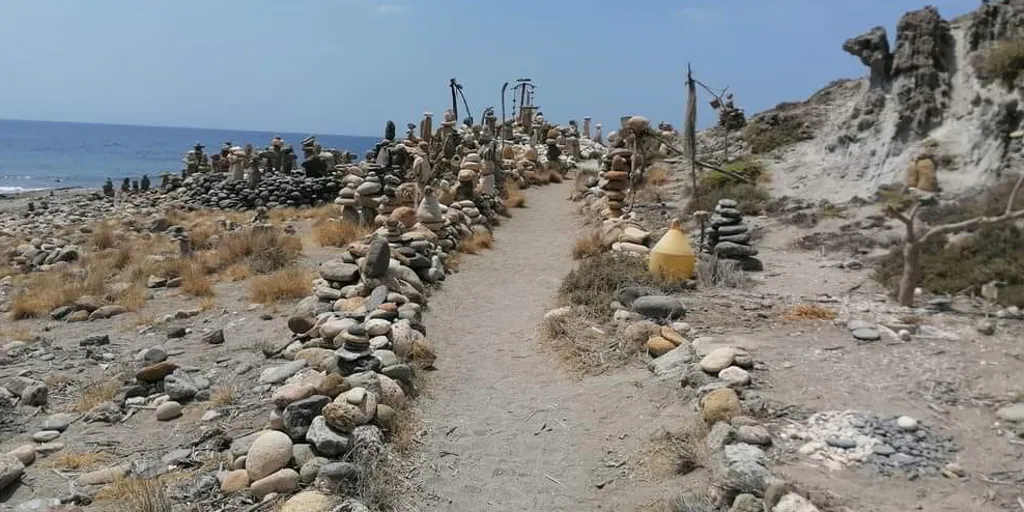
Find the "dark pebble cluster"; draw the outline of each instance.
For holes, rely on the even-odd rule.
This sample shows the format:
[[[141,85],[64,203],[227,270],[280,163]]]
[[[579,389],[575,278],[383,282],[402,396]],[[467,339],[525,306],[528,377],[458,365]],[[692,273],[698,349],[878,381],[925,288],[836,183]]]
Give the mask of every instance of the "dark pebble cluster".
[[[874,447],[874,453],[867,462],[874,465],[883,475],[904,474],[914,478],[918,476],[935,476],[952,459],[952,455],[958,450],[951,437],[937,434],[920,426],[914,431],[903,430],[898,426],[896,417],[867,417],[852,425],[864,435],[874,437],[883,443]]]
[[[253,189],[247,180],[234,181],[226,179],[224,173],[209,173],[190,176],[183,182],[184,195],[190,202],[204,207],[228,210],[244,210],[262,206],[272,208],[280,206],[287,207],[316,206],[333,202],[343,185],[340,176],[312,177],[278,174],[267,176]]]

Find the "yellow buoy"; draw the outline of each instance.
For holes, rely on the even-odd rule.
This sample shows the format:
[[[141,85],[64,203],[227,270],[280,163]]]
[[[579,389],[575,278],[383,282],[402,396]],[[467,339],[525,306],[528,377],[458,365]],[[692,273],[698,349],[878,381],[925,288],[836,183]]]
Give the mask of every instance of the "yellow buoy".
[[[675,279],[689,279],[693,276],[695,261],[695,255],[691,247],[689,237],[684,233],[679,219],[674,219],[669,229],[650,252],[649,271],[656,276]]]

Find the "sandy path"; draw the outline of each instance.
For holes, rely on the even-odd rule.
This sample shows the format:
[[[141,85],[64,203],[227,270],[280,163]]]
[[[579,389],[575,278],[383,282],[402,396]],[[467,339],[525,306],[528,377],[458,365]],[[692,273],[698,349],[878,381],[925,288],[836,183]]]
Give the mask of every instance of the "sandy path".
[[[614,501],[630,502],[628,495],[639,490],[635,482],[627,484],[621,476],[625,461],[645,432],[646,418],[679,413],[656,407],[648,397],[665,391],[641,391],[646,370],[634,369],[577,381],[557,369],[558,361],[536,343],[536,330],[561,281],[572,265],[569,250],[578,228],[566,184],[529,190],[529,208],[516,210],[515,217],[498,230],[495,249],[480,256],[464,258],[462,268],[431,301],[431,311],[426,315],[430,336],[438,350],[439,371],[428,376],[430,392],[420,403],[426,435],[419,472],[431,505],[426,509],[475,512],[498,511],[623,510],[614,506]]]

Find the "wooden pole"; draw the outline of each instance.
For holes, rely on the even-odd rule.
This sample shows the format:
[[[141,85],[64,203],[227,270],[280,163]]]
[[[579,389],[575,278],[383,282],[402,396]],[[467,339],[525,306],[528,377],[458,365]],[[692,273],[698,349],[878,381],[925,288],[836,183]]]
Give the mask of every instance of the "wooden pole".
[[[699,193],[697,179],[697,157],[696,128],[697,115],[696,106],[696,85],[692,75],[692,68],[688,62],[687,77],[687,83],[688,95],[685,122],[685,139],[690,158],[693,196],[694,200],[699,202]]]

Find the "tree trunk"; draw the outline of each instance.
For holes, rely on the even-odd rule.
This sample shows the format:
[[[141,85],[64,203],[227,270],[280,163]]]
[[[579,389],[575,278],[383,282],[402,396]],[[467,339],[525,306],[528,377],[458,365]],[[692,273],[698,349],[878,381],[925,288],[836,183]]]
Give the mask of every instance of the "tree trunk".
[[[903,269],[899,289],[898,300],[900,305],[906,307],[912,307],[914,300],[914,292],[920,280],[920,262],[921,244],[916,240],[909,238],[904,242],[903,249]]]

